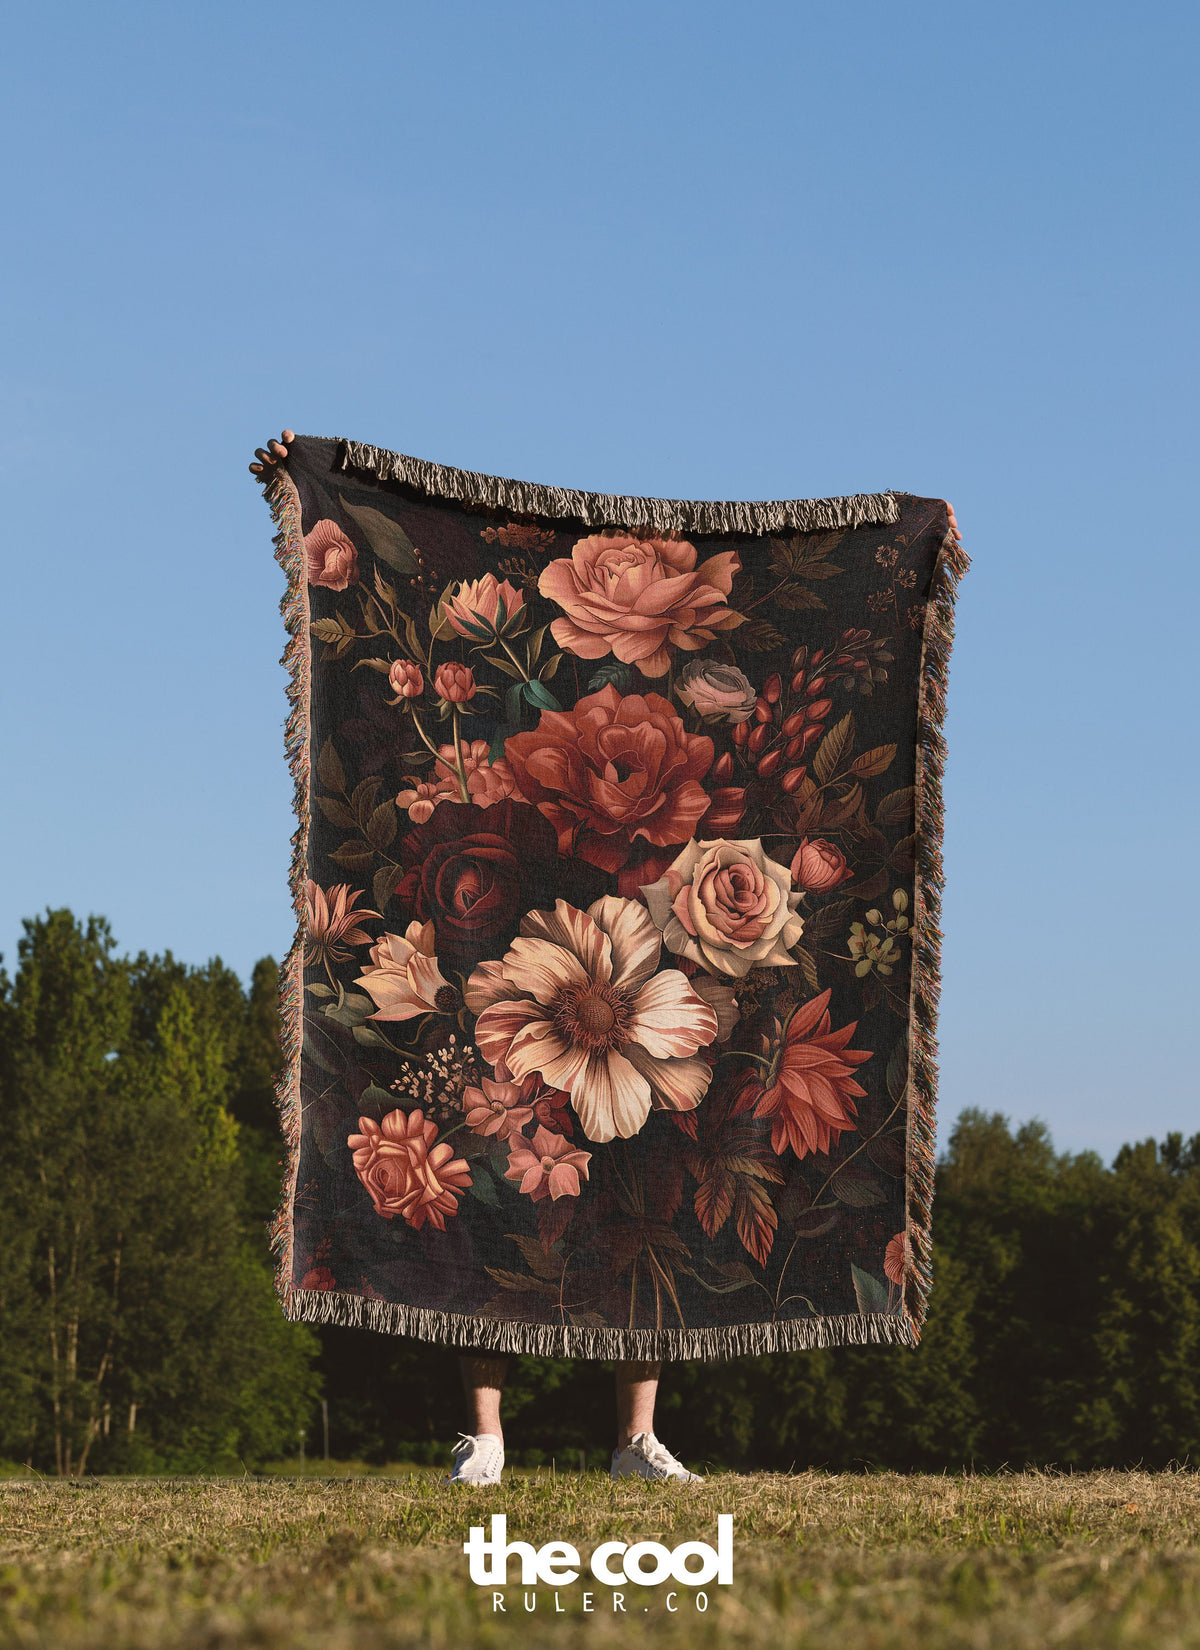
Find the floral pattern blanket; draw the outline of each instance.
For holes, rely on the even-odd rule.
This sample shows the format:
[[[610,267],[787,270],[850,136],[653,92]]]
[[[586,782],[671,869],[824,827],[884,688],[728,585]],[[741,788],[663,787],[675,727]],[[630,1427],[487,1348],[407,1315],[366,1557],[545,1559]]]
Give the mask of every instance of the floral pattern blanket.
[[[280,1090],[290,1163],[276,1230],[284,1308],[293,1318],[363,1324],[467,1347],[599,1357],[702,1357],[850,1342],[916,1342],[929,1286],[944,696],[955,584],[965,566],[941,502],[897,493],[758,505],[599,497],[458,472],[348,442],[299,437],[269,491],[284,568],[293,708],[288,733],[299,819],[292,872],[299,931],[282,978],[287,1066]]]

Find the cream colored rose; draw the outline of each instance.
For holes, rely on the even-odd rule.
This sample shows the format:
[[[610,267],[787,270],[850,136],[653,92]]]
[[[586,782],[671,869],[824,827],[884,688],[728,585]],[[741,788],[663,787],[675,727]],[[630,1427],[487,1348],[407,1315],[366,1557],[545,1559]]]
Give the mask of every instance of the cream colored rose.
[[[794,963],[787,950],[800,938],[804,920],[795,912],[801,895],[793,893],[790,871],[768,857],[759,840],[722,840],[689,843],[660,880],[643,888],[642,894],[668,948],[715,973],[741,978],[753,967],[784,966]]]

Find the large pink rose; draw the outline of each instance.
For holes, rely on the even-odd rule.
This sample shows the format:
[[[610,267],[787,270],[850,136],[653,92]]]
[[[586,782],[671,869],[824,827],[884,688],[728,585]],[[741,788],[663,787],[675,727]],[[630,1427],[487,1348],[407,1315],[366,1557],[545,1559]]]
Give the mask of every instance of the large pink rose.
[[[341,592],[358,580],[358,560],[356,547],[332,520],[322,518],[304,538],[309,584]]]
[[[801,897],[793,892],[789,871],[766,854],[759,839],[721,840],[689,843],[659,881],[643,887],[642,895],[669,949],[720,975],[742,977],[755,967],[794,965],[787,949],[800,938],[804,921],[795,911]]]
[[[841,850],[824,839],[811,839],[804,837],[791,863],[791,873],[796,885],[811,893],[825,893],[831,891],[853,875]]]
[[[437,1127],[426,1120],[420,1108],[406,1114],[398,1108],[383,1118],[381,1125],[366,1117],[358,1119],[361,1132],[347,1137],[356,1173],[370,1195],[376,1212],[387,1220],[399,1215],[412,1227],[419,1230],[425,1223],[444,1231],[445,1216],[457,1214],[459,1195],[472,1184],[467,1161],[455,1158],[452,1146],[445,1142],[436,1143]]]
[[[672,646],[695,652],[713,640],[715,634],[742,624],[744,618],[725,605],[741,563],[734,552],[720,552],[697,566],[697,549],[685,539],[637,538],[625,532],[591,535],[577,542],[569,559],[555,559],[541,572],[538,591],[563,609],[565,616],[552,622],[552,634],[560,646],[580,657],[594,660],[612,653],[619,661],[635,664],[644,676],[660,677],[668,673]]]

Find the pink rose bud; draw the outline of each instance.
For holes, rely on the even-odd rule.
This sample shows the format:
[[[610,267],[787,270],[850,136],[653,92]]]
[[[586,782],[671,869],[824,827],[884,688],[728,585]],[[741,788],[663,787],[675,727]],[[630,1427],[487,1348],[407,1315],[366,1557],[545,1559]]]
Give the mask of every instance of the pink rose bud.
[[[825,685],[825,678],[820,676],[811,681],[807,689],[807,694],[809,698],[814,698],[821,693]]]
[[[825,840],[804,838],[791,864],[791,875],[797,886],[810,893],[825,893],[837,887],[852,875],[844,856],[838,848]]]
[[[781,750],[775,749],[761,757],[757,765],[757,770],[760,777],[767,778],[776,772],[782,762],[783,754]]]
[[[799,754],[805,747],[805,741],[803,733],[799,733],[790,739],[786,747],[786,754],[789,759],[793,758]]]
[[[791,685],[793,693],[799,693],[803,691],[806,684],[807,676],[805,670],[799,669],[793,677]]]
[[[739,748],[745,747],[749,738],[750,730],[748,722],[740,722],[733,727],[732,737],[735,745]]]
[[[823,720],[828,714],[832,707],[832,700],[825,698],[815,700],[808,706],[807,711],[808,718],[813,721]]]
[[[447,599],[444,608],[445,618],[457,634],[480,640],[480,630],[495,632],[497,627],[503,627],[524,605],[524,592],[514,588],[508,580],[499,583],[494,574],[488,572],[479,580],[459,583]]]
[[[760,723],[749,736],[748,747],[751,753],[757,754],[761,751],[774,730],[769,723]]]
[[[820,739],[824,730],[818,723],[806,727],[799,737],[801,742],[801,751],[806,751]]]
[[[777,673],[773,673],[767,680],[763,688],[763,696],[769,703],[774,704],[779,700],[782,690],[781,676]]]
[[[763,697],[759,696],[756,701],[755,712],[756,719],[761,723],[769,722],[772,718],[772,711],[770,703]]]
[[[424,692],[424,679],[420,667],[412,661],[404,660],[395,660],[389,669],[389,682],[394,692],[401,697],[407,699],[418,698]]]
[[[477,690],[475,680],[471,668],[459,662],[446,662],[439,666],[434,677],[434,690],[442,699],[454,704],[466,703],[473,698]]]
[[[781,782],[781,786],[785,794],[791,795],[798,789],[805,777],[807,770],[806,766],[800,766],[788,770],[784,775]]]
[[[725,781],[731,777],[734,769],[734,761],[731,753],[725,752],[716,761],[711,772],[711,776],[714,781]]]
[[[799,732],[805,721],[805,711],[801,710],[793,713],[786,718],[782,725],[782,733],[790,739]]]

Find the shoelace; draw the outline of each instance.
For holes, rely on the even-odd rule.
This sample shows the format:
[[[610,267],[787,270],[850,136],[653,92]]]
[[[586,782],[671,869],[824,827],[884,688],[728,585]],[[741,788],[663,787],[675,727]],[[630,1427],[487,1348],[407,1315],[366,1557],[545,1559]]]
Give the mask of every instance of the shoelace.
[[[678,1468],[679,1464],[668,1449],[652,1434],[642,1440],[640,1452],[649,1464],[664,1469]]]

